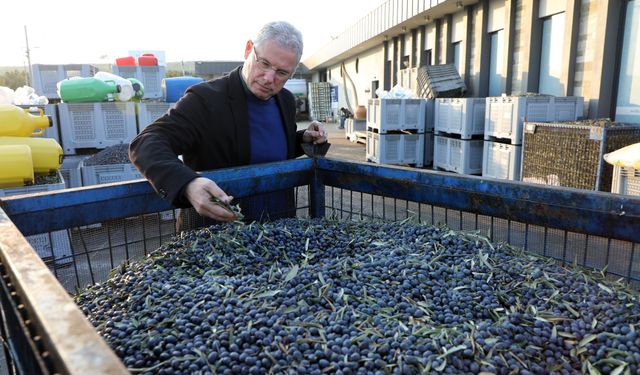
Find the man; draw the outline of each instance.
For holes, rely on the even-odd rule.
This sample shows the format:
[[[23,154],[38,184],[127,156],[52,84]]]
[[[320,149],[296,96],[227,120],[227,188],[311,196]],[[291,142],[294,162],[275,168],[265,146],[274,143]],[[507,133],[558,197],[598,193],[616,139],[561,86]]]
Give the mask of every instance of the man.
[[[293,95],[282,87],[294,73],[301,58],[303,45],[301,33],[286,21],[265,24],[254,39],[246,42],[243,65],[224,77],[192,86],[169,112],[144,129],[131,143],[129,153],[132,162],[160,195],[177,207],[193,207],[200,216],[218,221],[229,221],[237,218],[232,212],[211,201],[212,196],[225,203],[230,203],[233,197],[228,195],[212,180],[202,177],[194,172],[290,159],[302,155],[302,143],[326,143],[326,131],[323,124],[313,121],[306,130],[297,131],[295,120],[296,107]],[[282,199],[290,200],[292,195],[257,198],[247,206],[251,211],[249,218],[258,219],[281,203]],[[205,220],[197,225],[208,225],[211,220]],[[184,165],[178,158],[182,154]]]

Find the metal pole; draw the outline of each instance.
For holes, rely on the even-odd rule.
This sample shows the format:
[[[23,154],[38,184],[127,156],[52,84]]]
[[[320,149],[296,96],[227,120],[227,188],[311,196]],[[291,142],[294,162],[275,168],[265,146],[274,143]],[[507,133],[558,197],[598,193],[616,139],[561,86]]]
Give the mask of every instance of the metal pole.
[[[31,87],[31,70],[30,51],[27,31],[27,27],[25,24],[24,28],[26,44],[26,55],[27,59],[28,67],[29,68],[26,73],[27,82],[27,86]]]

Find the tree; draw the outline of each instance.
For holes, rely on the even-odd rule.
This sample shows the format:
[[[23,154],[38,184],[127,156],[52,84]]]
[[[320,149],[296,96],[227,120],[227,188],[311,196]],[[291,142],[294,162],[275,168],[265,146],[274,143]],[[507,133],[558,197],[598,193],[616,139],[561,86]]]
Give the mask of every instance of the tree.
[[[27,84],[26,72],[22,70],[15,69],[15,70],[8,71],[3,74],[0,74],[0,86],[5,86],[10,88],[14,90]]]

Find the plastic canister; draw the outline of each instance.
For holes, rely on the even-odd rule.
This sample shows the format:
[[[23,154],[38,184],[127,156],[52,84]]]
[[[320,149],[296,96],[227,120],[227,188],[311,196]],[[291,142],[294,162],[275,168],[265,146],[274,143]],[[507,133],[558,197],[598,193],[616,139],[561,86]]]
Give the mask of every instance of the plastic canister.
[[[119,101],[124,102],[129,101],[135,94],[133,86],[130,81],[115,74],[110,73],[102,71],[95,73],[94,77],[101,80],[106,82],[111,81],[116,82],[120,87],[120,91],[115,94],[115,99]]]
[[[145,53],[138,57],[138,65],[141,66],[156,66],[158,65],[158,61],[157,57],[153,54],[149,53]]]
[[[45,129],[52,126],[52,119],[48,116],[44,115],[42,108],[38,108],[39,116],[31,114],[27,108],[21,108],[12,104],[0,104],[0,136],[15,136],[28,137],[36,135],[40,135],[44,133]]]
[[[189,87],[193,85],[204,81],[201,77],[184,76],[179,77],[163,78],[162,83],[163,96],[165,97],[165,101],[170,103],[177,102],[184,94]]]
[[[126,78],[129,80],[132,85],[134,92],[134,97],[137,99],[142,99],[144,96],[144,86],[141,81],[135,78]]]
[[[17,187],[34,184],[34,176],[31,149],[26,145],[2,145],[0,148],[0,158],[3,162],[3,166],[0,170],[0,188]]]
[[[116,58],[116,65],[119,66],[135,66],[136,64],[136,60],[134,56],[128,56],[124,57]]]
[[[58,87],[59,95],[64,102],[72,103],[73,102],[93,102],[110,101],[114,99],[114,94],[119,93],[120,91],[120,86],[114,81],[103,81],[97,78],[91,77],[83,78],[75,77],[70,79],[66,79],[58,82]]]
[[[38,137],[34,138],[26,137],[0,137],[0,146],[13,145],[27,145],[30,149],[32,164],[32,173],[38,175],[48,175],[54,173],[60,169],[63,159],[63,151],[61,146],[55,139],[49,138],[42,138]]]

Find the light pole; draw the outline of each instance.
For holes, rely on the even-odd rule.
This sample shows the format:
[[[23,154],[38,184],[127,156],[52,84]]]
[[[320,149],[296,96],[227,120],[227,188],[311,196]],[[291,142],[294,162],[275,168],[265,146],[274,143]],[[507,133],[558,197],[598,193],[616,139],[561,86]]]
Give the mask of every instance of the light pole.
[[[26,44],[26,54],[28,66],[28,69],[26,73],[27,82],[27,86],[32,87],[31,84],[31,70],[30,51],[28,37],[27,31],[27,27],[25,24],[24,28]]]

